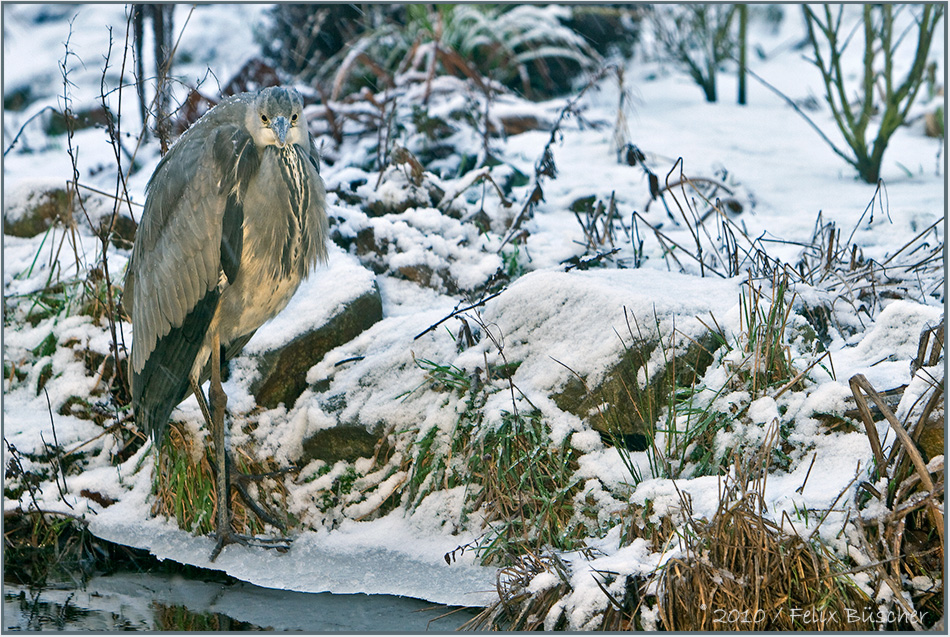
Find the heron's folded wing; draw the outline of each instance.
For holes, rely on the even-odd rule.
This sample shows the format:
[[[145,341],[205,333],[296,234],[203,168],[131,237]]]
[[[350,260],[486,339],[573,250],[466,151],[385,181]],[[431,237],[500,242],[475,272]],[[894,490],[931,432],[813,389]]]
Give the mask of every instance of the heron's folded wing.
[[[205,135],[200,129],[200,121],[196,129],[188,131],[159,164],[148,186],[148,197],[129,269],[132,286],[131,308],[134,328],[133,370],[140,370],[160,339],[173,328],[182,326],[185,318],[203,297],[218,284],[223,272],[230,281],[234,277],[241,258],[243,215],[237,178],[245,179],[257,162],[255,146],[241,125],[219,125]]]
[[[254,170],[246,165],[257,160],[254,145],[242,126],[218,123],[203,131],[200,122],[180,139],[157,167],[148,188],[146,205],[129,269],[133,331],[132,371],[133,375],[133,403],[146,430],[161,432],[171,410],[188,394],[189,376],[215,311],[219,295],[219,284],[235,278],[241,256],[243,213],[240,203],[240,190],[232,181]]]
[[[307,153],[300,149],[300,154],[306,155],[306,161],[312,168],[312,173],[307,170],[309,180],[312,185],[308,202],[308,209],[302,217],[305,224],[312,227],[304,229],[303,235],[309,243],[305,253],[312,255],[312,262],[306,264],[307,272],[314,266],[316,261],[324,263],[328,260],[326,244],[329,235],[328,220],[326,213],[326,196],[325,187],[320,174],[320,160],[318,151],[311,137]]]

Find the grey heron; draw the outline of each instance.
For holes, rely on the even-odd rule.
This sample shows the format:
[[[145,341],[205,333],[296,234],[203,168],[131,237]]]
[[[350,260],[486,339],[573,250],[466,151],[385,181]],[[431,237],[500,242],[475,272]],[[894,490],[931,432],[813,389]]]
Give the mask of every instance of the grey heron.
[[[221,383],[221,363],[238,353],[262,324],[280,312],[318,261],[326,261],[327,216],[318,153],[303,116],[303,99],[296,90],[279,86],[227,98],[205,114],[181,136],[157,166],[146,188],[146,202],[126,276],[124,302],[132,317],[133,339],[130,365],[133,412],[138,426],[152,436],[156,448],[161,446],[172,410],[193,392],[212,433],[215,450],[217,508],[215,532],[218,541],[211,560],[230,542],[247,540],[231,531],[227,449],[224,423],[227,399]],[[210,378],[207,403],[200,385]]]

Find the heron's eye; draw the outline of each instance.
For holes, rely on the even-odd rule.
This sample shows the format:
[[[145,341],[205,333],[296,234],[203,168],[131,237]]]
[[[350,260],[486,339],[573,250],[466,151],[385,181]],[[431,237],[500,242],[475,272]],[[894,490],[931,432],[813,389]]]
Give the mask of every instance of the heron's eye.
[[[268,123],[268,119],[266,115],[262,114],[261,117],[261,119],[262,123],[266,124]]]
[[[292,122],[296,122],[298,118],[298,114],[294,113],[291,118],[291,119]]]

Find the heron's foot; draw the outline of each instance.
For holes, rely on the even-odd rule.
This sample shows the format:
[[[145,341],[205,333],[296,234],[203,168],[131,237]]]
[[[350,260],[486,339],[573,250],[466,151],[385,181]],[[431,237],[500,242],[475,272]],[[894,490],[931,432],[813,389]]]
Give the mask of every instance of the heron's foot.
[[[277,477],[298,469],[295,466],[261,474],[244,474],[233,470],[233,463],[228,456],[228,472],[230,480],[230,486],[234,488],[246,506],[262,521],[277,528],[283,533],[287,532],[284,523],[268,511],[256,500],[250,495],[247,489],[248,484],[270,478]]]
[[[230,485],[235,489],[243,502],[260,520],[279,529],[281,532],[286,533],[286,528],[283,522],[269,512],[248,493],[246,485],[247,481],[237,478],[233,478]]]
[[[286,552],[289,548],[292,542],[292,538],[263,538],[243,535],[235,533],[229,529],[225,533],[216,532],[217,542],[209,558],[213,563],[224,547],[230,544],[238,544],[250,547],[274,549],[280,552]]]
[[[246,474],[238,472],[231,478],[232,483],[239,481],[245,484],[252,482],[260,481],[265,479],[278,477],[299,470],[299,467],[295,465],[291,465],[291,466],[273,471],[257,474]],[[229,472],[231,468],[229,464]]]

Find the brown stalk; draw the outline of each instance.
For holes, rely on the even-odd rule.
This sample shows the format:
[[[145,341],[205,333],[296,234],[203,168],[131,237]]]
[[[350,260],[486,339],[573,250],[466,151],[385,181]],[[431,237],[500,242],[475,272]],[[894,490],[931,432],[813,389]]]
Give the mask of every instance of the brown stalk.
[[[859,400],[860,394],[859,390],[864,391],[881,411],[902,444],[905,451],[912,461],[924,487],[930,491],[935,489],[930,474],[914,442],[903,427],[897,420],[890,408],[884,400],[862,374],[857,374],[851,378],[850,385],[857,401],[861,415],[869,432],[873,431],[876,439],[876,433],[866,401]],[[881,464],[882,471],[887,464]],[[883,452],[879,460],[883,460]],[[878,441],[878,451],[881,445]]]
[[[856,375],[850,379],[849,383],[853,394],[855,398],[858,410],[865,427],[866,431],[877,465],[879,472],[883,472],[887,466],[887,462],[884,456],[879,437],[876,429],[866,400],[861,392],[864,388],[859,381],[863,379],[867,385],[867,382],[863,375]]]

